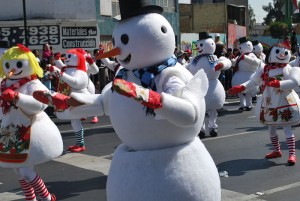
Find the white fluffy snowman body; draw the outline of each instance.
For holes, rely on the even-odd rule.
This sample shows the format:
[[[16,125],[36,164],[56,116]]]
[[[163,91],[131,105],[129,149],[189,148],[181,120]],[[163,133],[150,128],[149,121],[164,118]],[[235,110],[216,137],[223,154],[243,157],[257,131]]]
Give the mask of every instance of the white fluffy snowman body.
[[[237,67],[238,66],[237,70],[234,74],[232,78],[232,86],[236,86],[248,81],[251,79],[255,72],[261,64],[261,60],[257,58],[255,54],[251,51],[253,51],[253,47],[252,42],[248,41],[241,44],[239,44],[239,47],[241,54],[245,54],[244,59],[239,61],[240,56],[233,60],[232,61],[233,66],[235,66],[238,61]],[[246,94],[256,95],[258,88],[256,87],[257,88],[250,89],[246,91]]]
[[[231,61],[225,57],[221,57],[218,59],[216,55],[213,55],[214,51],[215,53],[216,45],[212,38],[208,38],[197,41],[196,45],[199,53],[199,55],[204,55],[200,59],[196,62],[191,61],[187,67],[188,70],[194,75],[201,69],[203,69],[207,76],[209,82],[209,86],[208,91],[205,97],[206,103],[206,110],[213,110],[222,108],[225,102],[225,92],[224,88],[222,84],[218,79],[221,73],[220,70],[228,70],[231,66]],[[219,70],[215,70],[215,66],[221,62],[224,66]],[[210,58],[206,55],[210,55]]]
[[[85,95],[74,93],[70,95],[75,99],[88,104],[71,109],[75,112],[92,116],[105,114],[109,115],[113,126],[117,134],[123,142],[114,153],[107,181],[107,201],[122,201],[126,200],[135,201],[164,201],[168,200],[177,201],[216,201],[221,200],[221,192],[219,176],[214,162],[204,145],[197,136],[202,124],[205,113],[205,102],[204,97],[207,91],[208,83],[205,73],[201,70],[194,76],[183,66],[178,63],[174,66],[165,68],[155,79],[157,90],[162,99],[162,108],[153,110],[157,115],[146,115],[145,107],[137,101],[110,90],[110,85],[106,86],[100,95]],[[114,47],[121,48],[121,53],[116,57],[120,65],[128,70],[126,80],[141,86],[141,80],[135,76],[131,70],[147,67],[162,63],[172,57],[175,45],[175,39],[172,27],[162,15],[154,13],[137,16],[118,22],[113,33]]]

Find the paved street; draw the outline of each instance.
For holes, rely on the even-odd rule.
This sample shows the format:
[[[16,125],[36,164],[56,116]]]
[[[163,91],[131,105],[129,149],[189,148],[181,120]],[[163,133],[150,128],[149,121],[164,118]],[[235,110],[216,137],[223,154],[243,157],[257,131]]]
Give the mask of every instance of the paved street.
[[[268,160],[264,159],[264,155],[271,150],[271,146],[268,133],[267,128],[258,123],[254,117],[254,111],[242,112],[237,111],[238,106],[237,99],[228,99],[227,103],[219,113],[219,117],[217,122],[219,126],[219,136],[215,138],[207,137],[203,141],[213,158],[218,168],[219,172],[228,171],[228,177],[221,177],[222,191],[222,201],[260,200],[275,201],[292,201],[299,200],[300,178],[300,162],[292,167],[286,165],[288,152],[283,131],[279,130],[279,138],[282,146],[283,158]],[[106,201],[105,189],[107,176],[114,148],[121,143],[110,124],[109,117],[100,117],[100,122],[96,124],[91,124],[89,119],[83,123],[85,128],[87,151],[80,153],[69,153],[65,152],[62,156],[52,161],[36,166],[36,169],[45,182],[50,192],[55,194],[60,201]],[[0,201],[17,201],[22,200],[23,196],[12,169],[8,169],[0,168]],[[62,133],[65,149],[75,142],[74,136],[69,122],[58,120],[54,119]],[[300,159],[299,147],[300,149],[300,127],[294,127],[296,142],[296,153]],[[255,195],[260,193],[264,195]]]

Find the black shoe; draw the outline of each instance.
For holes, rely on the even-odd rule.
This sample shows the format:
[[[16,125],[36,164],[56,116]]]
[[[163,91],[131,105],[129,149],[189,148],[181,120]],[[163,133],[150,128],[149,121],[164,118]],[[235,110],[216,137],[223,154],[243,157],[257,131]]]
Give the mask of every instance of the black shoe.
[[[241,107],[237,110],[242,111],[244,110],[244,107]]]
[[[252,109],[252,107],[248,106],[249,107],[245,107],[246,112],[247,111],[251,111]]]
[[[199,138],[201,139],[205,138],[205,132],[204,131],[200,131],[198,135]]]
[[[218,135],[217,130],[218,129],[213,128],[211,129],[210,129],[209,133],[211,137],[216,137]]]

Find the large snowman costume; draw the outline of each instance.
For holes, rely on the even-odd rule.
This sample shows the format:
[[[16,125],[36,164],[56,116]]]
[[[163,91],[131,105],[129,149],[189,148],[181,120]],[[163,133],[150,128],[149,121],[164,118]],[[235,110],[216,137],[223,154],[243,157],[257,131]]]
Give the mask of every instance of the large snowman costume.
[[[204,97],[207,91],[208,83],[205,73],[201,70],[193,77],[191,73],[177,62],[173,53],[175,46],[175,37],[172,27],[161,14],[162,7],[151,5],[152,1],[132,1],[120,0],[121,21],[117,23],[113,33],[114,52],[117,54],[116,59],[121,66],[113,83],[113,91],[108,86],[103,89],[102,94],[85,96],[81,94],[72,93],[71,98],[66,100],[69,104],[75,100],[89,104],[76,107],[70,107],[71,111],[93,115],[109,115],[113,126],[117,134],[123,142],[114,153],[107,181],[107,201],[122,201],[126,200],[135,201],[181,201],[185,200],[192,201],[216,201],[221,200],[221,192],[219,176],[215,165],[204,145],[197,136],[203,121],[205,113],[205,104]],[[152,85],[146,89],[140,85]]]
[[[277,44],[270,48],[270,52],[266,59],[268,65],[260,66],[249,82],[243,83],[242,85],[236,86],[229,90],[230,93],[239,93],[252,88],[255,86],[262,85],[263,92],[262,95],[258,101],[256,107],[256,117],[263,125],[267,125],[269,129],[270,137],[274,151],[265,156],[267,159],[280,157],[282,156],[277,131],[277,127],[282,127],[285,134],[289,152],[288,164],[293,166],[296,162],[295,147],[295,138],[291,126],[299,123],[300,119],[300,109],[299,111],[300,103],[299,98],[293,89],[300,85],[300,69],[291,67],[288,63],[292,54],[283,44]]]
[[[43,71],[39,66],[35,57],[29,49],[22,45],[18,45],[7,50],[2,57],[0,61],[0,74],[5,77],[1,83],[1,102],[0,125],[1,129],[0,138],[0,166],[7,168],[14,168],[17,177],[27,200],[36,201],[36,194],[40,196],[43,200],[56,200],[54,195],[50,194],[41,178],[33,169],[34,165],[41,164],[59,156],[63,150],[62,138],[58,129],[48,116],[43,110],[48,106],[39,102],[32,97],[33,92],[37,90],[43,90],[48,89],[39,81],[38,77],[42,77]]]
[[[241,84],[251,79],[252,74],[253,75],[260,64],[261,60],[256,57],[254,53],[252,53],[253,49],[253,46],[251,42],[246,39],[246,37],[241,37],[243,38],[239,38],[239,47],[241,55],[240,56],[236,58],[231,60],[234,67],[235,72],[232,78],[232,86],[236,86]],[[239,110],[243,111],[244,109],[248,111],[252,110],[252,96],[254,96],[257,92],[257,88],[248,91],[244,93],[238,93],[238,94],[240,101],[240,106]]]
[[[218,59],[216,55],[213,54],[216,48],[216,44],[212,38],[207,32],[200,32],[199,35],[199,39],[196,43],[196,49],[199,54],[187,65],[187,69],[194,75],[201,69],[203,69],[207,76],[209,82],[209,86],[208,91],[205,97],[206,106],[206,110],[209,118],[208,125],[210,135],[214,137],[217,136],[217,132],[218,124],[217,126],[216,121],[218,114],[216,110],[222,108],[225,102],[225,91],[223,86],[218,79],[220,75],[220,70],[226,70],[231,68],[231,61],[225,57],[221,57]],[[201,138],[205,138],[205,122],[204,120],[199,136]]]

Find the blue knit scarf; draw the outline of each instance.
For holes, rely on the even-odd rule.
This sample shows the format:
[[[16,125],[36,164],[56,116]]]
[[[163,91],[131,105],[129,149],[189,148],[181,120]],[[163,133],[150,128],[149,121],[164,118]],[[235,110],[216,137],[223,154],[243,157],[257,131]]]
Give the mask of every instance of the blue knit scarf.
[[[214,67],[217,60],[215,58],[213,54],[201,54],[203,55],[198,55],[193,59],[192,64],[192,65],[196,65],[197,63],[200,59],[200,58],[205,57],[209,58],[208,59],[208,61],[210,65],[212,68]]]
[[[159,74],[166,68],[175,66],[177,62],[177,59],[174,54],[172,57],[171,57],[161,64],[153,66],[147,67],[140,69],[132,70],[133,74],[138,78],[139,78],[143,87],[155,91],[157,90],[155,82],[155,76],[157,76]],[[129,71],[128,69],[122,68],[118,71],[118,72],[115,78],[127,80],[127,71]],[[151,108],[146,107],[146,115],[150,114],[155,116],[154,110]]]

